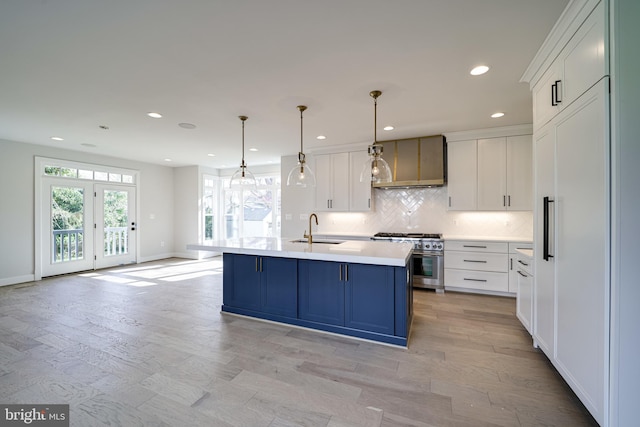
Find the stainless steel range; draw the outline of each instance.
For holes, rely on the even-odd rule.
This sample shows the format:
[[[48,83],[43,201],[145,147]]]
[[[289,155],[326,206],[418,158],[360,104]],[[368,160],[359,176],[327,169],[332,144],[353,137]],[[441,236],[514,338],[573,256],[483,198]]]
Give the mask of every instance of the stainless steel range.
[[[444,292],[444,265],[443,261],[444,245],[441,234],[411,233],[390,233],[383,232],[375,234],[372,240],[383,240],[395,242],[409,242],[414,245],[413,256],[413,287],[418,288],[434,289],[439,293]]]

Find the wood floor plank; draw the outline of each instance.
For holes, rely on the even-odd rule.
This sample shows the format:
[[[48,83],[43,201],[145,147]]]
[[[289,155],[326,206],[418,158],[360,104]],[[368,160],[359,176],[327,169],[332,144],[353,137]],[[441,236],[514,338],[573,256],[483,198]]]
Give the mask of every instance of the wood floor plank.
[[[42,401],[71,404],[71,425],[84,427],[109,425],[148,426],[206,425],[211,426],[388,426],[596,426],[595,421],[541,352],[533,348],[531,338],[515,316],[515,300],[508,298],[448,292],[440,295],[428,290],[415,290],[412,332],[407,349],[220,313],[222,298],[222,263],[220,257],[203,261],[171,259],[45,279],[39,282],[0,288],[0,399],[7,403]]]

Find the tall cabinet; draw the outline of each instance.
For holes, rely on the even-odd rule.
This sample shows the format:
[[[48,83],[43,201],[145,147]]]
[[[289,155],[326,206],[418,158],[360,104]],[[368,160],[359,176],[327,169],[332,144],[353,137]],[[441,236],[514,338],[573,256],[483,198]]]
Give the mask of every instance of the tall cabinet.
[[[610,193],[609,82],[605,46],[606,11],[604,1],[581,0],[570,2],[554,32],[545,43],[555,39],[555,47],[543,46],[522,79],[531,83],[534,102],[534,285],[533,333],[534,341],[540,347],[600,425],[609,425],[609,357],[610,249],[609,227]]]

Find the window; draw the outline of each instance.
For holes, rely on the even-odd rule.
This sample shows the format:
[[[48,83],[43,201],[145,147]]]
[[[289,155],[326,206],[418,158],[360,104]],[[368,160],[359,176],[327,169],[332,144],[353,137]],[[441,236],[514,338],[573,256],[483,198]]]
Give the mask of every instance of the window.
[[[44,176],[52,176],[66,178],[101,181],[105,181],[117,183],[135,184],[135,179],[134,174],[125,174],[121,173],[119,168],[117,172],[114,168],[102,169],[102,166],[97,166],[93,169],[88,169],[95,165],[83,164],[58,160],[47,160],[43,167],[42,172]],[[74,167],[62,166],[66,164],[82,165],[82,167]],[[111,171],[107,169],[112,169]]]
[[[224,201],[223,234],[225,239],[241,237],[280,237],[281,223],[280,213],[281,205],[280,175],[257,176],[257,190],[230,191],[228,178],[223,180],[224,192]]]
[[[212,177],[205,175],[203,179],[203,240],[207,241],[219,239],[218,238],[216,219],[218,207],[217,206],[217,181]]]

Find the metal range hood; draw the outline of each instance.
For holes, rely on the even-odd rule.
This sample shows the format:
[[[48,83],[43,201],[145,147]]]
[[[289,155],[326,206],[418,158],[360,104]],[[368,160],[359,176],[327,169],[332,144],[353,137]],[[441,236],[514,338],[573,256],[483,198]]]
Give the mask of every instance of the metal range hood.
[[[446,183],[446,141],[443,135],[430,136],[389,141],[379,141],[378,143],[383,145],[383,152],[382,156],[388,163],[392,171],[393,180],[389,183],[375,183],[372,187],[382,189],[399,188],[439,187]]]

